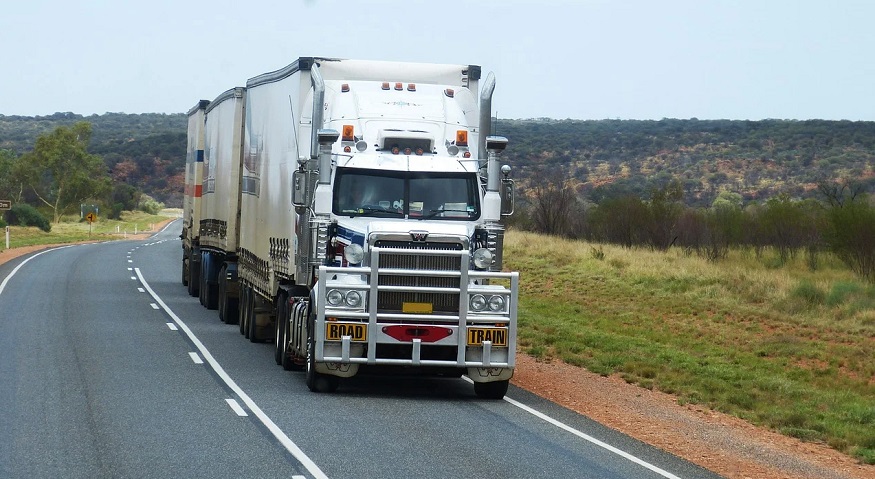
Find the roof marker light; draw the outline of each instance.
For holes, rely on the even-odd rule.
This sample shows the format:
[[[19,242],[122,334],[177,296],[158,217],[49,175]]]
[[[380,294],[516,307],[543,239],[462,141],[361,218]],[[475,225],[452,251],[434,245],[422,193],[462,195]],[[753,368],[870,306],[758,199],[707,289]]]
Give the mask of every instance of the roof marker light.
[[[350,90],[349,84],[347,83],[345,83],[341,85],[341,91],[344,92],[349,92]]]
[[[416,91],[416,85],[413,83],[409,83],[407,89],[409,91]]]
[[[468,146],[468,130],[457,130],[455,144],[458,146]]]
[[[394,89],[398,91],[402,91],[403,89],[403,83],[399,82],[397,82],[395,83],[395,87]]]
[[[342,141],[354,141],[354,125],[343,125],[342,130]]]
[[[446,88],[444,92],[447,97],[452,98],[454,97],[454,90],[449,88]]]
[[[389,82],[382,82],[382,90],[388,90],[390,89],[390,85]]]

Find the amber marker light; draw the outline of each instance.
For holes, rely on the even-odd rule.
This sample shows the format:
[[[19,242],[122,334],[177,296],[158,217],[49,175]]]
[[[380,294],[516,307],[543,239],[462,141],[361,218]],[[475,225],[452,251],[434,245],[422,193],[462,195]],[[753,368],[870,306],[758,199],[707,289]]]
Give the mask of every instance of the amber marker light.
[[[458,130],[456,133],[456,137],[455,144],[458,146],[468,146],[468,130]]]
[[[343,125],[342,130],[342,141],[354,141],[354,125]]]

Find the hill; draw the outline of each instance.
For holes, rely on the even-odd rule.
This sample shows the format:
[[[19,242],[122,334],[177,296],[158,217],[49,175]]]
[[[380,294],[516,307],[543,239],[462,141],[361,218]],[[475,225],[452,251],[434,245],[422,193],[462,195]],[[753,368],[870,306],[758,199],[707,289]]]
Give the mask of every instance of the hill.
[[[17,155],[31,150],[38,136],[50,132],[59,126],[70,126],[79,121],[89,121],[94,131],[88,152],[102,156],[115,182],[130,184],[169,206],[180,207],[182,203],[182,190],[184,182],[187,119],[185,114],[141,114],[107,113],[100,115],[84,116],[68,112],[36,117],[0,115],[0,149],[11,150]]]
[[[645,198],[649,190],[679,178],[683,183],[686,203],[693,206],[709,205],[722,190],[739,193],[746,201],[767,199],[781,193],[802,197],[814,196],[817,182],[848,178],[861,182],[865,191],[875,192],[875,122],[771,120],[754,121],[665,119],[657,121],[621,120],[531,120],[498,120],[493,131],[511,140],[502,160],[513,166],[523,194],[534,178],[558,175],[573,183],[578,193],[595,202],[617,193],[632,193]],[[83,120],[93,123],[92,153],[102,156],[115,181],[129,183],[170,206],[180,207],[184,175],[186,114],[137,114],[109,113],[85,117],[70,112],[34,117],[0,115],[0,147],[19,154],[32,148],[37,135]]]

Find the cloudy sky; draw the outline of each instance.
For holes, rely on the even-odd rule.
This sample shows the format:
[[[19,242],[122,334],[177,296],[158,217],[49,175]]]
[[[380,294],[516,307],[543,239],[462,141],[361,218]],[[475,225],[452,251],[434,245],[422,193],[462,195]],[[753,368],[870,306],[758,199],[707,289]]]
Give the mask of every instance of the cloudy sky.
[[[211,99],[230,87],[244,85],[247,78],[283,67],[301,56],[308,56],[481,65],[484,72],[493,71],[497,79],[493,108],[501,118],[648,119],[673,118],[728,119],[822,119],[875,120],[875,2],[868,0],[389,0],[26,0],[6,3],[0,18],[0,114],[34,116],[68,111],[85,115],[108,113],[185,112],[200,99]]]

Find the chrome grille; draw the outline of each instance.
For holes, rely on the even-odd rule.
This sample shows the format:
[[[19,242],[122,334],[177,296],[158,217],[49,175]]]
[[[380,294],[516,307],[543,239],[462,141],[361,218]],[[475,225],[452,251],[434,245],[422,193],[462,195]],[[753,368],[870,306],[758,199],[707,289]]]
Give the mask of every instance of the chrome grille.
[[[428,255],[428,251],[461,251],[464,247],[458,243],[389,241],[376,241],[375,246],[384,249],[398,248],[424,250],[422,255],[399,254],[383,251],[380,256],[380,268],[438,271],[459,271],[460,261],[459,256],[436,256]],[[459,309],[459,297],[457,293],[390,292],[380,291],[378,298],[378,310],[390,312],[401,312],[404,302],[431,303],[435,313],[457,313]],[[460,279],[451,277],[386,275],[380,275],[378,284],[394,286],[425,287],[458,288]]]

